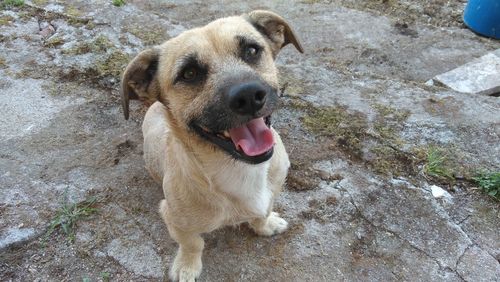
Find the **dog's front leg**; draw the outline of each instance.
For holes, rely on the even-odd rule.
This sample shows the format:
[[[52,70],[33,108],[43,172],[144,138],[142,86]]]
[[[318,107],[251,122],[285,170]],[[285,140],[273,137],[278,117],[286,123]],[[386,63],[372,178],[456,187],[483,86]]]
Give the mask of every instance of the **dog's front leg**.
[[[194,282],[196,278],[200,275],[202,268],[202,253],[204,246],[204,241],[200,235],[200,234],[185,232],[173,226],[168,226],[168,229],[171,236],[179,245],[178,251],[169,273],[170,279],[174,281],[188,282]]]
[[[258,235],[265,236],[270,236],[284,232],[287,229],[288,225],[287,221],[280,217],[278,213],[272,212],[265,218],[261,218],[255,219],[249,222],[251,227]]]

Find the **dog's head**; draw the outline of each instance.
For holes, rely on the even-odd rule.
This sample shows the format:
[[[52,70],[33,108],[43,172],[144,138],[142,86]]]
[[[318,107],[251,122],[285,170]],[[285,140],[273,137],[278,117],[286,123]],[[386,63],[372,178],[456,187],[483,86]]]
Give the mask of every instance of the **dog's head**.
[[[282,17],[268,11],[257,10],[241,16],[224,18],[214,21],[203,27],[186,31],[159,46],[141,52],[130,63],[122,76],[122,102],[125,118],[128,119],[129,99],[140,99],[151,103],[158,100],[166,106],[170,123],[174,129],[188,134],[186,138],[198,137],[239,160],[256,164],[267,160],[272,157],[274,141],[270,126],[270,117],[278,103],[278,84],[277,73],[274,60],[281,49],[291,42],[300,52],[304,51],[292,30]]]

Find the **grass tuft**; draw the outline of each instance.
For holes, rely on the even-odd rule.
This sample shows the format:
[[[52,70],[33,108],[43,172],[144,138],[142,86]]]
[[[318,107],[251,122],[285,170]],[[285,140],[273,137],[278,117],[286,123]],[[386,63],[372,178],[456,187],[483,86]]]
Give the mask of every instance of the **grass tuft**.
[[[489,172],[487,173],[479,173],[477,176],[473,177],[474,182],[485,192],[489,195],[496,198],[496,199],[500,199],[500,172]]]
[[[427,153],[427,161],[425,167],[425,174],[438,178],[451,179],[453,178],[452,174],[446,166],[446,157],[441,150],[437,149],[438,148],[430,147]]]
[[[125,3],[126,5],[125,0],[112,0],[112,4],[115,6],[119,7],[125,5]]]
[[[24,4],[24,0],[4,0],[2,4],[0,5],[4,7],[11,6],[17,6],[15,7],[23,6]]]
[[[49,237],[57,230],[62,230],[67,237],[69,242],[73,242],[75,238],[75,226],[78,221],[95,213],[98,211],[95,207],[97,201],[95,197],[91,197],[91,198],[79,203],[64,203],[62,207],[58,210],[56,215],[51,221],[48,229],[43,239],[42,244],[44,245]]]
[[[100,274],[103,281],[104,282],[109,282],[111,277],[111,274],[108,272],[101,272]]]

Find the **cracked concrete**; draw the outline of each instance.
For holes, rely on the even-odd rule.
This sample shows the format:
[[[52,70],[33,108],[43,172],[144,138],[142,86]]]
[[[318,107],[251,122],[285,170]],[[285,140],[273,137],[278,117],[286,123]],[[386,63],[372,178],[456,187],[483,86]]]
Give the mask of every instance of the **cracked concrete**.
[[[245,225],[223,228],[205,236],[204,269],[199,281],[498,281],[500,274],[500,222],[498,201],[482,193],[470,178],[478,171],[500,171],[500,101],[498,97],[462,93],[424,83],[433,77],[500,48],[499,41],[479,37],[461,25],[460,17],[464,4],[462,0],[404,1],[180,1],[129,1],[122,7],[114,7],[110,1],[65,1],[33,0],[20,7],[5,7],[0,14],[0,281],[70,281],[87,279],[101,281],[161,281],[177,250],[156,210],[163,193],[144,170],[140,125],[146,107],[132,102],[131,120],[123,121],[119,100],[119,75],[130,58],[143,49],[222,16],[238,14],[260,8],[274,10],[288,20],[300,36],[307,53],[300,55],[287,46],[278,57],[283,105],[274,120],[293,162],[287,185],[276,203],[276,209],[290,222],[290,230],[279,236],[259,238]],[[79,202],[96,196],[98,212],[75,223],[75,241],[70,241],[60,229],[44,241],[46,228],[64,204]],[[429,151],[435,149],[444,154],[451,177],[432,176],[426,170]],[[446,197],[435,198],[432,194],[432,184],[446,189]]]

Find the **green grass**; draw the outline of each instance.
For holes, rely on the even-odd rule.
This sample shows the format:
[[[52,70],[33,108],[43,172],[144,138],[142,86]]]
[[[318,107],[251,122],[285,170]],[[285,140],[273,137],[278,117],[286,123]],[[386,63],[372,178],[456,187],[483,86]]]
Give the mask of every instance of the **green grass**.
[[[430,147],[427,153],[427,157],[426,164],[424,169],[426,174],[438,178],[445,179],[449,179],[453,178],[451,172],[446,166],[446,157],[442,151],[436,148]]]
[[[23,6],[24,4],[24,0],[4,0],[2,4],[2,6]]]
[[[476,176],[472,178],[478,186],[485,192],[489,195],[498,199],[500,199],[500,172],[490,172],[486,173],[480,173]]]
[[[109,272],[101,272],[100,274],[103,281],[103,282],[107,282],[110,281],[111,275]]]
[[[62,230],[68,239],[68,241],[73,242],[75,238],[75,226],[78,221],[91,215],[98,211],[95,207],[97,202],[96,198],[93,197],[82,202],[76,203],[71,204],[66,202],[62,206],[57,212],[55,217],[51,221],[48,229],[42,241],[44,246],[49,237],[57,230]]]
[[[115,6],[119,7],[125,5],[125,3],[126,5],[125,0],[112,0],[112,4]]]

